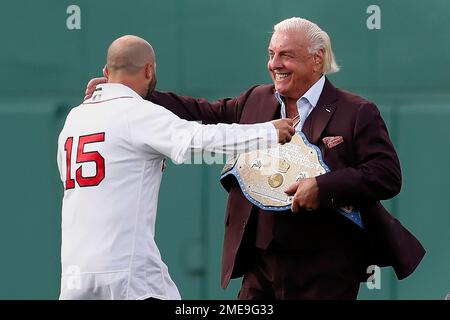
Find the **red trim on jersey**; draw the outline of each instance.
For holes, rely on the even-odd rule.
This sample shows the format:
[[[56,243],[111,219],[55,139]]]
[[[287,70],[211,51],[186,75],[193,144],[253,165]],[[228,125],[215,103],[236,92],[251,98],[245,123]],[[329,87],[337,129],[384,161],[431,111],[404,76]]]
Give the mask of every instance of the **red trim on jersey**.
[[[84,102],[81,104],[96,104],[104,102],[111,101],[116,99],[129,98],[134,98],[131,96],[120,96],[122,97],[117,97],[104,100],[88,102]]]

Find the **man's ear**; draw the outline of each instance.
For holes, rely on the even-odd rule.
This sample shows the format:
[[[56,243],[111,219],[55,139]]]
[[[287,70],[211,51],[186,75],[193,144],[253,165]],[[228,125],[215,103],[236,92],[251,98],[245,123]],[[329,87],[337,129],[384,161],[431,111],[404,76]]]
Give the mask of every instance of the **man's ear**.
[[[320,71],[323,69],[324,55],[324,50],[320,48],[314,56],[314,67],[315,71]]]
[[[153,69],[154,71],[153,65],[152,63],[148,63],[147,65],[146,63],[145,69],[145,73],[146,79],[151,79],[155,76],[154,75]]]
[[[109,78],[109,71],[106,65],[105,65],[103,69],[103,76],[107,78]]]

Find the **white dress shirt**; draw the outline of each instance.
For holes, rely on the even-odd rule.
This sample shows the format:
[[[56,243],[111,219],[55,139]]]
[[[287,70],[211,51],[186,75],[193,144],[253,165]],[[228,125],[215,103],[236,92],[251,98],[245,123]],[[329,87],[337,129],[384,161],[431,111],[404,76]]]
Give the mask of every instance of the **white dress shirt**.
[[[307,118],[313,109],[316,105],[323,90],[324,85],[325,81],[325,76],[321,75],[323,76],[312,86],[309,89],[303,96],[298,99],[296,103],[299,116],[300,116],[300,120],[297,126],[302,130],[305,122]],[[284,97],[283,98],[278,91],[274,93],[281,106],[281,118],[286,118],[286,109]]]

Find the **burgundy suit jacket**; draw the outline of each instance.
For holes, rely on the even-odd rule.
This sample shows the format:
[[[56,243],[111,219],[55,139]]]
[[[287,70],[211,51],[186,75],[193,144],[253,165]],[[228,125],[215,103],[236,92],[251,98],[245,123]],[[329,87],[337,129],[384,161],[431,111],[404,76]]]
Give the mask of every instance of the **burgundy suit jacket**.
[[[423,258],[425,251],[419,241],[407,230],[381,205],[380,200],[389,199],[399,193],[401,186],[401,175],[400,164],[384,123],[376,106],[372,103],[362,98],[334,87],[327,79],[324,88],[317,104],[304,124],[303,131],[309,141],[321,149],[325,162],[330,167],[331,172],[318,177],[320,204],[319,214],[343,205],[350,204],[359,206],[365,227],[364,236],[367,256],[365,261],[367,265],[393,266],[399,280],[411,274]],[[279,118],[280,106],[274,95],[274,85],[261,85],[250,88],[237,97],[210,102],[204,99],[181,97],[171,93],[154,92],[148,99],[164,106],[182,118],[189,120],[201,120],[203,124],[226,123],[237,123],[246,124],[264,122]],[[224,289],[232,278],[242,276],[246,269],[246,246],[243,240],[244,233],[248,225],[253,206],[245,197],[238,186],[234,185],[230,188],[225,219],[225,232],[223,249],[221,283]],[[322,139],[329,136],[342,136],[344,142],[332,148],[327,148]],[[294,244],[302,242],[295,239],[295,223],[288,222],[282,228],[282,235],[294,234],[290,242]],[[303,231],[315,230],[316,226],[312,225]],[[326,234],[332,240],[335,235]],[[316,231],[321,232],[320,225]]]

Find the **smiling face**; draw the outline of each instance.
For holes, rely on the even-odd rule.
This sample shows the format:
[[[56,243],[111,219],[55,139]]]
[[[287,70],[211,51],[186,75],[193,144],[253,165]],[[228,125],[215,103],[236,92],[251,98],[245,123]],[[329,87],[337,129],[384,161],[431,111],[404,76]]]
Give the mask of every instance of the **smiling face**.
[[[282,31],[273,33],[268,49],[269,53],[268,69],[273,81],[276,90],[289,101],[297,101],[314,83],[320,79],[322,72],[323,50],[319,50],[316,54],[310,54],[308,50],[309,43],[303,32],[294,31],[280,32]]]

